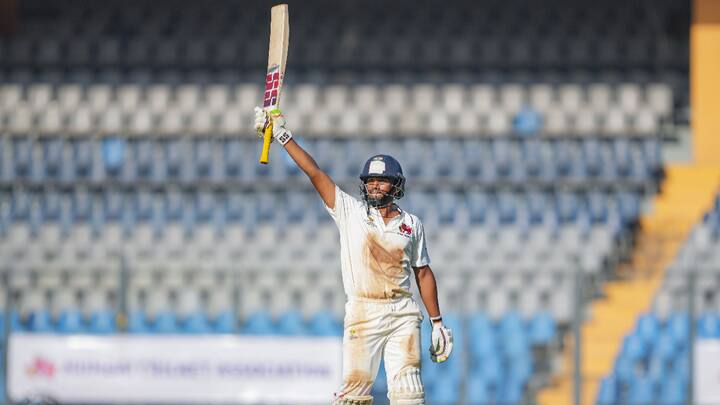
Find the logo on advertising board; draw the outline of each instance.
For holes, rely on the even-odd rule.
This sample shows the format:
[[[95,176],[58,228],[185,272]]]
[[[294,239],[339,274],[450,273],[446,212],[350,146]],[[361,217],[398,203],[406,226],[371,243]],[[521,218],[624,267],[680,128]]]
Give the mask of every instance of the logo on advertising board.
[[[26,369],[26,374],[30,377],[44,377],[50,379],[54,377],[56,370],[55,364],[51,361],[45,358],[37,356],[34,360]]]

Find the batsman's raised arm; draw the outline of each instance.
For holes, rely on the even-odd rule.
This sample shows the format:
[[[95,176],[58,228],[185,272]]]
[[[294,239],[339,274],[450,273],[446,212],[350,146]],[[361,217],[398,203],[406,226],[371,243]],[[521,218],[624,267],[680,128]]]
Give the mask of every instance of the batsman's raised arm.
[[[256,107],[255,112],[255,128],[262,138],[263,130],[270,120],[272,120],[273,126],[273,140],[276,140],[285,147],[288,153],[298,166],[308,177],[313,185],[320,195],[327,207],[334,208],[335,202],[335,183],[317,164],[313,158],[296,142],[292,138],[292,134],[286,127],[286,121],[278,109],[268,113],[260,107]]]

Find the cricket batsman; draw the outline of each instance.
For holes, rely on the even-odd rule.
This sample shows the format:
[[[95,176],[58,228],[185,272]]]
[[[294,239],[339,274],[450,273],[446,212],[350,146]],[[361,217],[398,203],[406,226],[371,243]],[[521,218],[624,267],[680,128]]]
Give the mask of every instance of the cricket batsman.
[[[255,108],[255,128],[261,137],[266,126],[272,122],[273,139],[283,145],[296,164],[308,177],[322,199],[328,212],[338,227],[340,236],[342,280],[347,299],[345,310],[343,342],[343,381],[339,392],[334,395],[333,405],[372,405],[371,389],[383,356],[388,382],[388,397],[393,405],[425,405],[424,389],[420,377],[420,327],[423,316],[411,293],[411,276],[414,275],[421,297],[432,323],[431,358],[435,363],[447,361],[453,347],[451,330],[443,326],[437,296],[437,288],[427,252],[423,226],[418,217],[401,209],[395,202],[403,197],[405,181],[400,164],[393,157],[386,155],[371,156],[360,173],[362,200],[356,199],[339,188],[327,174],[323,172],[311,156],[294,141],[279,110],[266,111],[259,107]]]

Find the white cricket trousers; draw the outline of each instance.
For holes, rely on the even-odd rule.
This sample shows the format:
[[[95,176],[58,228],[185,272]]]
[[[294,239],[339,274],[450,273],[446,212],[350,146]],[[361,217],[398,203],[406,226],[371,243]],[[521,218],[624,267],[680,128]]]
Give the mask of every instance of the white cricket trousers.
[[[392,403],[406,403],[405,399],[415,399],[407,403],[424,403],[424,393],[420,377],[420,328],[423,317],[418,305],[412,297],[405,297],[397,299],[379,300],[350,297],[345,306],[343,345],[343,383],[340,391],[336,394],[336,398],[369,396],[383,356],[387,377],[388,395]]]

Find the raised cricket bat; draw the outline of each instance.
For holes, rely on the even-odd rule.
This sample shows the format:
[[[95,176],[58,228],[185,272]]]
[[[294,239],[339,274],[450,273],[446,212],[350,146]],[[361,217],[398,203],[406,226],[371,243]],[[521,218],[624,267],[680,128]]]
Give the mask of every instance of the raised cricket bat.
[[[289,40],[289,25],[288,4],[281,4],[271,7],[271,16],[269,50],[265,89],[264,95],[263,108],[268,112],[279,108],[279,104],[282,86],[284,79]],[[260,158],[260,164],[268,164],[270,144],[272,139],[272,122],[270,122],[264,130],[263,146]]]

